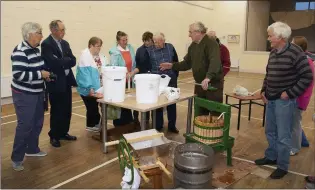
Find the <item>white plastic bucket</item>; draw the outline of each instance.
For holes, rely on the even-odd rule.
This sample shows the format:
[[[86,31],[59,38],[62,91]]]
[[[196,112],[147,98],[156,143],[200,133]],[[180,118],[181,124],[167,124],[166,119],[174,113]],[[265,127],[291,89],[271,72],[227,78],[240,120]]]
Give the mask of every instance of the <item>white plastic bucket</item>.
[[[102,78],[103,82],[103,97],[104,101],[117,102],[123,102],[125,98],[126,77],[127,69],[126,67],[112,66],[107,66],[103,68],[103,74]]]
[[[134,81],[136,85],[136,99],[137,103],[149,104],[156,103],[158,102],[159,92],[160,75],[156,74],[136,74],[134,78]]]

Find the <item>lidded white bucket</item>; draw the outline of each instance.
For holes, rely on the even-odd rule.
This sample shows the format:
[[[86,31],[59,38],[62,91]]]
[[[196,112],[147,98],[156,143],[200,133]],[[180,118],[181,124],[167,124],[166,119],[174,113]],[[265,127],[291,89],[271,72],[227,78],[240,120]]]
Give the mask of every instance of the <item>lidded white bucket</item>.
[[[103,82],[103,88],[104,92],[103,93],[103,97],[104,101],[117,102],[123,102],[125,98],[126,78],[127,69],[126,67],[114,66],[107,66],[103,68],[103,74],[102,78]]]
[[[134,78],[134,81],[136,85],[136,99],[137,103],[142,103],[147,104],[156,103],[158,102],[159,92],[159,85],[161,76],[157,74],[136,74]]]

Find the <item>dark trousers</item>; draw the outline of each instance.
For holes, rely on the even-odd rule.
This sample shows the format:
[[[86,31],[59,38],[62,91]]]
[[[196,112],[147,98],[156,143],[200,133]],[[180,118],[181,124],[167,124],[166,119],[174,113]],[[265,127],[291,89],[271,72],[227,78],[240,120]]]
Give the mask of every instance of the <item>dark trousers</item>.
[[[94,126],[99,124],[100,120],[99,105],[100,104],[96,101],[97,99],[93,97],[89,96],[82,96],[81,94],[81,97],[86,107],[86,126],[89,127],[94,127]]]
[[[17,162],[23,161],[25,153],[34,154],[39,152],[40,150],[38,146],[39,142],[39,136],[41,132],[43,126],[44,116],[44,93],[36,94],[37,95],[31,94],[27,94],[25,93],[12,91],[13,102],[14,104],[15,110],[17,117],[17,124],[12,153],[11,157],[12,161]]]
[[[72,91],[71,86],[68,86],[65,92],[55,92],[49,93],[49,99],[51,107],[50,114],[51,115],[50,120],[50,130],[48,134],[49,134],[50,138],[53,138],[58,140],[68,134],[70,126],[71,117],[72,111]]]
[[[211,86],[212,86],[218,89],[215,91],[211,91],[203,90],[202,87],[203,86],[195,85],[195,91],[194,91],[197,96],[198,97],[213,101],[221,103],[223,103],[223,96],[224,80],[222,79],[221,81],[217,81],[211,82]],[[222,113],[215,112],[208,112],[210,111],[209,110],[202,108],[200,108],[200,112],[199,115],[209,115],[209,113],[212,115],[217,116],[218,116]]]
[[[171,129],[175,129],[176,127],[176,121],[177,113],[176,104],[172,104],[172,105],[167,106],[168,128]],[[156,129],[159,130],[163,128],[164,121],[163,114],[163,108],[160,108],[156,110]],[[171,77],[171,79],[168,86],[171,87],[177,88],[177,76],[175,72],[167,74]]]

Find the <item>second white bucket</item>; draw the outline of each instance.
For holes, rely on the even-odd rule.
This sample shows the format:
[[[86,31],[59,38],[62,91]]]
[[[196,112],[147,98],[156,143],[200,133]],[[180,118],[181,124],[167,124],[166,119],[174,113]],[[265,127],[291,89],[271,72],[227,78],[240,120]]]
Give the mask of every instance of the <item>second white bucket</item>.
[[[136,99],[137,103],[150,104],[159,102],[158,101],[159,93],[159,89],[160,75],[156,74],[138,74],[134,76],[134,81],[136,85]]]
[[[103,93],[104,101],[117,102],[123,102],[125,98],[126,78],[126,74],[127,70],[126,67],[112,66],[107,66],[103,68],[103,74],[102,78],[103,82],[103,88],[104,92]]]

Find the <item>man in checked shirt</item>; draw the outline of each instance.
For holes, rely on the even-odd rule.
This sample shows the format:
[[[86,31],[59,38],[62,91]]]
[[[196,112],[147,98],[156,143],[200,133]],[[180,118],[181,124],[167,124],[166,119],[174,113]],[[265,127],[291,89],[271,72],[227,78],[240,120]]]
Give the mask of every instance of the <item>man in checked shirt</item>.
[[[171,62],[178,62],[178,58],[177,53],[173,45],[169,43],[165,43],[165,37],[163,33],[157,33],[153,36],[154,46],[149,47],[148,50],[150,58],[150,63],[152,67],[151,72],[157,74],[165,74],[172,78],[171,79],[169,85],[169,87],[173,87],[177,88],[177,83],[178,71],[172,70],[161,71],[159,67],[161,62],[162,63],[167,62],[173,63]],[[177,118],[176,109],[176,104],[172,104],[172,105],[167,106],[168,126],[168,131],[171,132],[175,133],[179,133],[178,129],[176,127],[176,116]],[[156,129],[160,132],[163,128],[163,108],[161,108],[156,110]]]

